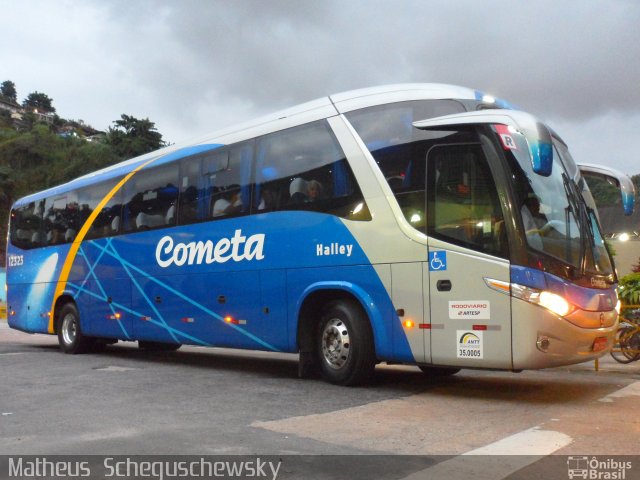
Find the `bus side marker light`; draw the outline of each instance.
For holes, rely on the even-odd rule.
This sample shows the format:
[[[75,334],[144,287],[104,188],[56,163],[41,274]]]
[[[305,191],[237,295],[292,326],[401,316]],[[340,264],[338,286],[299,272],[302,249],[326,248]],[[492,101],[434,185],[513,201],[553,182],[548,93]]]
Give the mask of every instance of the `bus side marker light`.
[[[224,321],[227,323],[230,323],[236,325],[244,325],[248,322],[245,320],[240,320],[236,319],[229,315],[228,315],[224,317]]]
[[[147,316],[142,316],[139,318],[143,321],[150,321],[151,319],[151,317]]]
[[[118,312],[115,313],[107,316],[107,319],[112,320],[114,320],[119,321],[121,318],[121,314]]]
[[[194,323],[195,321],[195,319],[191,317],[185,317],[180,320],[184,323]]]
[[[403,323],[405,327],[409,329],[414,327],[415,326],[415,322],[411,320],[405,320]]]
[[[511,292],[511,284],[508,282],[492,279],[493,278],[484,277],[485,282],[488,287],[499,292],[509,295]]]

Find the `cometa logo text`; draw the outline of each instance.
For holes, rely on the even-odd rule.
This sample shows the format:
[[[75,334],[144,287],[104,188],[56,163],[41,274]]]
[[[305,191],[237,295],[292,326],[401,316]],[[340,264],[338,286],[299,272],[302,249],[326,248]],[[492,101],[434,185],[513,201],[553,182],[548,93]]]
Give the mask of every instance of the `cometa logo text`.
[[[171,236],[165,236],[161,238],[156,247],[156,259],[159,266],[165,268],[174,265],[178,266],[200,264],[224,263],[230,260],[237,262],[243,261],[260,260],[264,258],[263,250],[265,234],[255,234],[248,237],[242,235],[242,231],[238,229],[231,238],[222,238],[215,243],[210,240],[186,243],[175,243]]]

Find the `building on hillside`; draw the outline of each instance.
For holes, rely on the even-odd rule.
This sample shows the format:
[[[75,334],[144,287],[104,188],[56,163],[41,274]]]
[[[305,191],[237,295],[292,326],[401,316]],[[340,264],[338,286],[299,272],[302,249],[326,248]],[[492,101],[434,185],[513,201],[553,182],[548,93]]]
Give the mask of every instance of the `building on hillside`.
[[[17,103],[3,96],[0,96],[0,110],[8,111],[11,114],[20,114],[23,112],[23,108]]]

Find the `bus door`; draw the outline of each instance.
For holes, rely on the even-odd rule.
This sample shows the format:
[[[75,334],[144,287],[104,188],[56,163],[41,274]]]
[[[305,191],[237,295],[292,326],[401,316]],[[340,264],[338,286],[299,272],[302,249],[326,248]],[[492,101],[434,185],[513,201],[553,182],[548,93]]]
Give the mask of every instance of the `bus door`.
[[[511,314],[509,290],[510,273],[503,214],[489,163],[480,143],[436,144],[427,154],[426,190],[427,194],[427,232],[429,237],[428,272],[425,295],[429,300],[430,321],[427,325],[431,352],[431,363],[435,365],[512,369],[511,334]]]

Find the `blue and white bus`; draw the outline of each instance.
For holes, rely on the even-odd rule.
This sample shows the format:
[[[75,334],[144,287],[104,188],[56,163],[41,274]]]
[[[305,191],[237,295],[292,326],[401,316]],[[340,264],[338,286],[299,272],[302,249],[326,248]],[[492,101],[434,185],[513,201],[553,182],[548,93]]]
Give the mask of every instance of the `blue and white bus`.
[[[415,364],[430,375],[448,375],[464,368],[523,370],[570,364],[596,358],[610,350],[617,324],[616,272],[602,237],[593,198],[565,143],[553,131],[529,115],[471,89],[440,84],[409,84],[358,90],[327,97],[220,132],[189,145],[174,146],[130,160],[19,200],[12,207],[8,251],[8,306],[10,327],[28,332],[56,334],[65,353],[94,351],[117,341],[137,341],[142,349],[173,350],[184,344],[299,353],[301,377],[318,371],[330,382],[347,385],[366,382],[379,362]],[[634,188],[626,176],[600,167],[596,173],[618,184],[626,210],[633,209]]]

